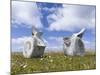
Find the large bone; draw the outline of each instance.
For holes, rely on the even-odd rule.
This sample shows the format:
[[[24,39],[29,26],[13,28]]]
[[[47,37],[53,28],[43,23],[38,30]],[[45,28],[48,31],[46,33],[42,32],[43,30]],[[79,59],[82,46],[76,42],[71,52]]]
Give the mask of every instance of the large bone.
[[[77,37],[82,38],[83,35],[86,29],[84,28],[79,31],[81,32],[75,33],[71,36],[73,37]]]
[[[33,30],[32,35],[32,37],[31,38],[26,40],[24,44],[24,47],[23,54],[25,58],[39,57],[43,56],[44,52],[46,46],[41,36],[42,36],[42,32],[38,32],[36,31],[34,32]]]
[[[79,32],[74,34],[69,38],[70,37],[65,37],[64,40],[64,46],[63,44],[64,54],[67,55],[72,55],[70,56],[78,55],[83,56],[85,53],[84,43],[83,43],[82,39],[81,39],[85,31],[85,29],[83,29]]]

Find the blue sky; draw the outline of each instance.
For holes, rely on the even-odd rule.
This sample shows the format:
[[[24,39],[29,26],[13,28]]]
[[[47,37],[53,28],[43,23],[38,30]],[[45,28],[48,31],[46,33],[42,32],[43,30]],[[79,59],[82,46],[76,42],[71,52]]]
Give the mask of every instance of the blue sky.
[[[95,10],[95,6],[81,5],[62,4],[50,3],[32,2],[26,2],[16,1],[12,1],[12,21],[11,27],[12,47],[12,51],[22,51],[23,47],[23,41],[26,39],[31,37],[32,27],[33,26],[37,28],[38,30],[43,32],[43,36],[42,36],[45,40],[46,46],[47,44],[46,50],[57,50],[62,51],[63,37],[67,36],[71,36],[72,34],[77,32],[81,30],[82,28],[86,28],[86,31],[82,39],[83,39],[86,48],[95,50],[95,16],[96,11]]]

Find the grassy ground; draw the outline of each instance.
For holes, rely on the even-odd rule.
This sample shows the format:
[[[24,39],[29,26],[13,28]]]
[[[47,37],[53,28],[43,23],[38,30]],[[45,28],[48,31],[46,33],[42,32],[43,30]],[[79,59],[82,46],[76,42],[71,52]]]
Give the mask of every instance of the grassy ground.
[[[67,71],[82,70],[95,69],[96,67],[96,59],[95,54],[93,54],[89,53],[82,57],[78,56],[72,56],[74,57],[70,56],[64,56],[64,54],[62,53],[53,53],[43,54],[45,55],[41,58],[37,58],[27,59],[23,57],[21,53],[12,53],[11,60],[11,74],[14,75],[19,74],[32,73],[43,72],[47,72],[62,71]]]

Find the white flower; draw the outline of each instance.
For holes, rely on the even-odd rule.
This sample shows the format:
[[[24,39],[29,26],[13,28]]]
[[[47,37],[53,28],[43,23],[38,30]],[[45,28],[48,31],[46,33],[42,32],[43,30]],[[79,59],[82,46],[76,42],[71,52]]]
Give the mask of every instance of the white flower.
[[[27,66],[28,65],[23,65],[23,68],[26,68]]]
[[[50,62],[52,63],[53,61],[51,58]]]
[[[42,61],[43,59],[44,58],[39,59]]]
[[[51,56],[48,57],[51,58]]]

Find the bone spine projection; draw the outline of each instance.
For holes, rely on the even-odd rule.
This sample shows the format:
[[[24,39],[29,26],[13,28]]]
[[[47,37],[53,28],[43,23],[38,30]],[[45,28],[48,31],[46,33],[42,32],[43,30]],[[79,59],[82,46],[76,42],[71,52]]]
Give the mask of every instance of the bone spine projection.
[[[26,58],[39,57],[43,56],[44,52],[46,46],[41,36],[42,36],[42,32],[37,31],[33,31],[32,33],[32,37],[31,38],[26,40],[24,44],[23,56]]]
[[[85,50],[83,40],[82,42],[82,37],[85,31],[85,28],[83,28],[80,32],[76,33],[74,33],[71,37],[67,37],[63,38],[64,42],[63,48],[65,56],[66,55],[72,55],[70,56],[78,55],[83,56],[85,54]]]

